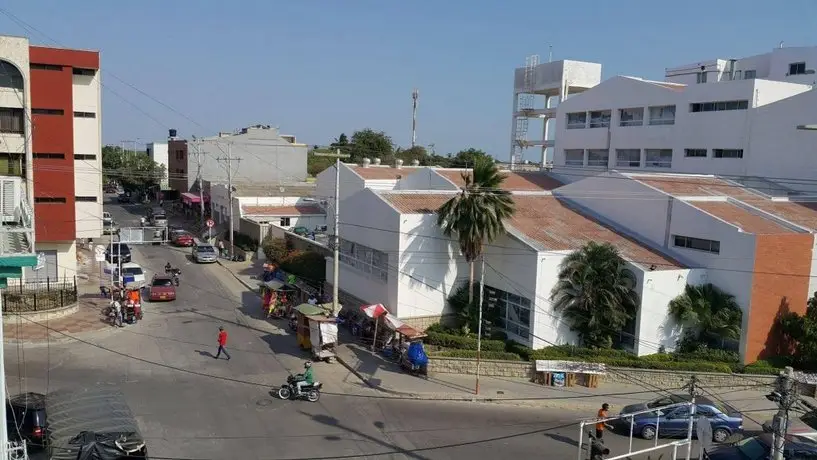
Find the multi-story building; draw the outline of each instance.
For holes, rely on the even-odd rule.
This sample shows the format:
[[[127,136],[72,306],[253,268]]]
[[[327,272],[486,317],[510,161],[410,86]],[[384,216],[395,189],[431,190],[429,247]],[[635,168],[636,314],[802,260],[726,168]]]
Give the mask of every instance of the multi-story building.
[[[169,188],[169,179],[168,160],[169,154],[168,143],[156,142],[146,144],[146,153],[156,164],[161,166],[164,168],[164,172],[163,176],[160,180],[160,186],[163,191]]]
[[[297,143],[295,136],[279,134],[278,129],[267,125],[257,125],[241,129],[234,133],[221,133],[217,136],[188,141],[175,138],[175,134],[168,143],[169,158],[168,163],[171,188],[184,193],[195,189],[198,169],[200,164],[202,178],[213,183],[228,183],[228,168],[234,183],[295,183],[304,181],[307,175],[306,170],[307,145]]]
[[[98,52],[31,46],[25,38],[0,37],[4,44],[2,48],[9,55],[3,95],[0,104],[0,109],[5,111],[4,143],[0,146],[7,166],[6,173],[26,182],[19,196],[33,196],[35,244],[44,266],[38,276],[53,279],[74,276],[76,269],[76,239],[81,238],[99,238],[102,228],[101,101]]]

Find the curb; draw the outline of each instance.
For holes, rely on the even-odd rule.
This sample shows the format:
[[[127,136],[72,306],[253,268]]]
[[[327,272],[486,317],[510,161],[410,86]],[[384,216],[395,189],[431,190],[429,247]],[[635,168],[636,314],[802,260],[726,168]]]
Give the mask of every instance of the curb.
[[[253,287],[239,277],[235,273],[222,263],[221,259],[217,259],[217,263],[224,269],[240,283],[252,292],[257,294],[257,290],[258,286]]]

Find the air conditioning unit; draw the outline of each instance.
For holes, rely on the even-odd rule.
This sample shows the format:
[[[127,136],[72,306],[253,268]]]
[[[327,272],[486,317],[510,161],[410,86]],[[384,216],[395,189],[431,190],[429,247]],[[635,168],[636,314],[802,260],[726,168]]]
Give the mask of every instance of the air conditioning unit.
[[[22,187],[22,178],[18,177],[0,176],[0,222],[8,222],[13,223],[18,221],[20,216],[18,211],[20,206]]]

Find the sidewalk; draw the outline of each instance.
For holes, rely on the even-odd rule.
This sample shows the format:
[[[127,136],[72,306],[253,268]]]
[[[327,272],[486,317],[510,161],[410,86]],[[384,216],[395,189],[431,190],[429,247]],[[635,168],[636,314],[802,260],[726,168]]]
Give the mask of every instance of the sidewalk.
[[[260,281],[257,277],[262,274],[263,268],[263,262],[258,260],[254,261],[236,262],[222,258],[218,258],[218,263],[227,270],[227,272],[237,280],[249,290],[258,294]]]

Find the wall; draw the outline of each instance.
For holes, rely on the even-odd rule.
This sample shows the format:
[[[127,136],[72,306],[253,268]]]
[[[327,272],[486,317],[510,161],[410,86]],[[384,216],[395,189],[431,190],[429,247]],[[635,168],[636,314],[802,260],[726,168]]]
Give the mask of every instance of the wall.
[[[169,178],[168,180],[170,189],[176,190],[180,192],[187,192],[191,190],[188,184],[188,178],[195,180],[195,170],[191,174],[188,162],[188,144],[186,140],[174,139],[170,139],[167,144],[168,148],[168,170]],[[206,160],[204,162],[214,162],[213,158]]]
[[[423,168],[403,177],[398,183],[397,188],[401,190],[457,190],[456,186],[436,172],[434,168]]]
[[[813,74],[797,75],[787,75],[789,70],[789,64],[797,62],[806,62],[806,70],[817,70],[817,47],[811,46],[809,47],[786,47],[773,49],[771,56],[769,78],[772,79],[811,85],[817,84],[817,75]]]
[[[75,241],[67,242],[47,242],[37,241],[37,251],[57,251],[57,256],[58,276],[60,280],[65,279],[73,279],[77,272],[76,264],[77,250]],[[34,275],[30,271],[26,270],[27,272],[26,279],[33,279]]]
[[[72,101],[74,111],[94,113],[95,118],[87,118],[75,117],[73,127],[73,146],[75,155],[85,155],[79,159],[75,158],[74,167],[74,197],[94,197],[97,201],[76,201],[75,207],[76,219],[76,238],[99,238],[102,233],[102,208],[103,204],[102,185],[101,136],[101,105],[100,101],[101,89],[98,70],[93,76],[85,75],[72,75]],[[87,156],[92,154],[93,158]]]
[[[169,189],[169,165],[168,143],[157,143],[149,143],[146,148],[149,156],[154,162],[164,167],[164,176],[160,182],[160,185],[163,190]]]
[[[469,279],[469,270],[464,258],[459,255],[459,249],[455,242],[444,236],[437,225],[436,214],[401,214],[399,222],[399,261],[394,265],[399,267],[399,297],[398,316],[402,318],[441,315],[448,313],[447,299],[457,288]],[[475,270],[475,277],[479,276],[478,266]]]
[[[538,349],[554,344],[578,344],[578,334],[570,329],[570,325],[562,316],[553,309],[550,299],[553,290],[558,280],[559,266],[569,251],[546,251],[538,254],[538,261],[536,295],[537,312],[534,318],[535,326],[532,347]]]
[[[335,190],[335,177],[336,173],[334,167],[330,167],[318,174],[316,178],[316,198],[327,202],[326,208],[327,212],[327,231],[330,235],[334,233],[334,212]],[[365,188],[365,181],[359,176],[353,172],[350,167],[341,162],[339,171],[340,180],[339,195],[341,214],[345,212],[343,202],[348,198],[357,193]]]
[[[364,245],[389,254],[389,266],[388,279],[385,283],[343,262],[339,262],[339,287],[353,296],[371,303],[381,303],[387,307],[391,313],[399,316],[397,288],[398,283],[397,272],[397,250],[399,243],[400,222],[398,213],[371,190],[362,190],[343,201],[341,205],[339,237],[343,239]],[[333,280],[333,260],[327,258],[326,275],[328,280]]]

